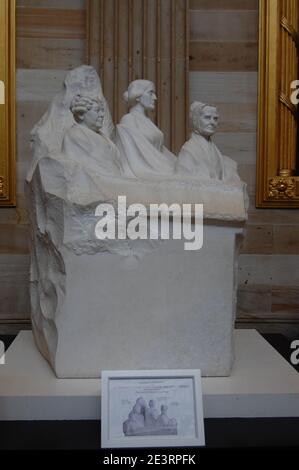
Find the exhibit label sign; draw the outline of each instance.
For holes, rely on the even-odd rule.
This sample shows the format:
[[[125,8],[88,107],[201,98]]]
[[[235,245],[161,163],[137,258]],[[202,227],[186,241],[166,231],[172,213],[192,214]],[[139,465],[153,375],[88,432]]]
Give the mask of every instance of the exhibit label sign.
[[[161,370],[157,371],[141,370],[137,371],[102,371],[102,448],[125,447],[150,447],[201,446],[205,445],[203,418],[201,379],[200,370]]]

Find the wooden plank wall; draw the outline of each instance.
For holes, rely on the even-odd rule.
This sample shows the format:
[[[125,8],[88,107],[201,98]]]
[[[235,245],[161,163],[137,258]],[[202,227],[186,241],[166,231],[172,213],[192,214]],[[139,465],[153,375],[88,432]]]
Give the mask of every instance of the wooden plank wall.
[[[245,241],[240,259],[238,303],[238,325],[257,325],[260,330],[277,331],[293,334],[299,323],[299,211],[259,209],[254,209],[256,142],[258,12],[258,0],[190,0],[190,21],[191,29],[190,52],[190,99],[217,104],[221,113],[221,124],[216,140],[222,151],[238,162],[241,176],[247,181],[250,198],[250,208]],[[17,179],[18,205],[16,209],[1,209],[0,217],[0,323],[10,325],[15,322],[18,328],[29,319],[28,273],[29,265],[27,220],[24,198],[24,180],[31,153],[28,133],[46,109],[51,99],[60,88],[65,71],[85,62],[85,0],[17,0]]]
[[[238,300],[238,324],[244,326],[257,325],[261,331],[280,331],[291,334],[299,329],[299,212],[290,210],[276,210],[254,209],[255,181],[257,105],[258,25],[258,0],[190,0],[190,24],[191,28],[190,55],[190,99],[211,103],[219,107],[221,118],[219,132],[215,139],[223,153],[235,159],[238,163],[240,176],[247,182],[250,199],[250,209],[245,239],[240,260]]]
[[[189,68],[188,51],[189,47],[188,26],[189,15],[188,0],[113,0],[101,0],[89,0],[89,63],[95,67],[101,78],[104,93],[109,105],[114,123],[118,122],[127,111],[127,105],[123,99],[123,94],[130,82],[136,79],[148,79],[155,83],[158,100],[156,110],[152,118],[163,131],[166,146],[176,154],[187,138],[189,120],[187,116],[189,87],[188,78]],[[107,28],[107,23],[113,26]]]
[[[17,159],[17,209],[0,209],[0,317],[1,331],[11,331],[30,326],[29,287],[29,262],[27,217],[24,196],[24,181],[28,165],[31,158],[30,139],[30,131],[46,110],[50,101],[59,89],[66,71],[85,62],[85,39],[86,35],[85,18],[85,0],[17,0]]]

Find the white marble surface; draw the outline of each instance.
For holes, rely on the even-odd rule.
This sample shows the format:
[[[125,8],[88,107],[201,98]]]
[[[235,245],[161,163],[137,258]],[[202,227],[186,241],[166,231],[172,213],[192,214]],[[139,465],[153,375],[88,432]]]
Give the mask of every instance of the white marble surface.
[[[59,376],[96,376],[99,369],[138,369],[155,367],[180,369],[189,368],[201,368],[203,375],[228,375],[233,361],[232,329],[234,324],[236,287],[233,261],[235,256],[235,236],[241,229],[207,226],[204,230],[204,246],[200,251],[185,252],[183,240],[159,242],[153,250],[150,242],[137,243],[126,241],[128,245],[126,254],[111,253],[84,254],[78,257],[68,250],[62,250],[66,275],[65,288],[67,293],[62,315],[57,315],[58,340],[55,361],[55,368]]]
[[[176,167],[176,173],[180,175],[188,174],[201,180],[216,180],[228,183],[228,184],[241,183],[240,179],[237,172],[237,165],[235,161],[228,157],[223,155],[213,141],[213,137],[219,124],[219,112],[217,108],[195,100],[190,107],[190,119],[192,132],[189,140],[183,146],[178,156]]]
[[[254,330],[235,330],[236,360],[230,377],[202,378],[204,418],[239,417],[299,417],[299,374]],[[31,331],[22,331],[6,353],[6,365],[0,366],[0,420],[79,420],[100,418],[100,406],[101,384],[99,379],[57,379],[53,371],[36,349]]]
[[[176,156],[169,151],[164,145],[164,134],[152,121],[148,116],[147,113],[154,111],[157,98],[154,83],[147,80],[136,80],[131,82],[127,90],[124,94],[124,99],[128,103],[129,113],[122,117],[121,121],[116,127],[116,141],[122,155],[123,167],[123,174],[135,178],[154,178],[157,176],[169,176],[175,173]]]

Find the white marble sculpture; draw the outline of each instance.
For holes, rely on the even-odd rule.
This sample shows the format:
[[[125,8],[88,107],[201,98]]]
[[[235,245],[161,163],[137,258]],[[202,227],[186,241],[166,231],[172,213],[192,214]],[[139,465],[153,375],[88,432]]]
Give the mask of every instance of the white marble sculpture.
[[[164,145],[164,137],[162,131],[151,121],[146,112],[155,110],[155,102],[157,98],[155,92],[155,86],[151,81],[145,80],[136,80],[131,82],[127,90],[124,94],[124,99],[128,103],[129,113],[123,116],[116,129],[117,139],[123,158],[123,172],[127,176],[138,178],[152,178],[156,175],[160,176],[173,174],[175,169],[176,158]]]
[[[31,178],[35,169],[37,162],[43,157],[60,154],[62,142],[66,132],[70,129],[75,122],[71,109],[71,103],[75,96],[79,94],[86,94],[90,96],[97,96],[103,101],[105,109],[102,128],[102,133],[110,137],[112,136],[114,129],[108,105],[104,96],[100,80],[94,68],[85,64],[68,72],[66,76],[60,93],[55,96],[48,110],[37,124],[36,124],[31,133],[31,138],[33,145],[33,159],[26,178]]]
[[[30,276],[32,328],[37,346],[59,377],[98,377],[101,369],[201,368],[203,375],[229,375],[233,359],[233,326],[235,313],[237,252],[243,224],[246,219],[245,186],[243,182],[211,178],[204,179],[188,174],[175,173],[175,157],[163,145],[163,134],[146,115],[146,111],[154,106],[155,92],[152,82],[138,81],[130,85],[127,95],[130,111],[121,121],[114,135],[114,128],[98,75],[92,67],[83,66],[67,73],[61,93],[54,98],[49,110],[35,127],[32,134],[34,158],[27,176],[26,188],[31,226],[31,267]],[[198,251],[184,251],[184,240],[133,240],[129,239],[99,240],[95,235],[95,226],[99,219],[94,212],[99,203],[116,203],[119,195],[126,196],[127,204],[138,203],[148,208],[150,204],[204,204],[204,247]]]
[[[197,101],[191,103],[190,112],[190,120],[192,129],[192,133],[190,138],[183,146],[179,154],[176,167],[176,173],[180,175],[190,175],[201,180],[212,180],[221,181],[227,183],[240,183],[240,179],[237,172],[237,165],[235,161],[228,157],[222,155],[218,148],[211,139],[217,129],[219,116],[217,108]]]

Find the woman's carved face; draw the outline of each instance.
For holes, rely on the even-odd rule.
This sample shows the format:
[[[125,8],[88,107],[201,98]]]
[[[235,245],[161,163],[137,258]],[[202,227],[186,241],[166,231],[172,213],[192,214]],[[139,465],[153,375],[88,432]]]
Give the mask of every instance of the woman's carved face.
[[[202,136],[208,137],[212,136],[215,132],[218,125],[219,114],[216,108],[209,106],[207,106],[198,114],[197,119],[197,129]]]
[[[99,132],[103,124],[104,114],[104,108],[100,103],[94,102],[91,108],[86,111],[83,116],[83,124],[90,129],[96,132]]]
[[[151,87],[145,91],[137,100],[145,109],[145,110],[152,111],[155,109],[155,103],[157,99],[157,98],[154,87]]]

